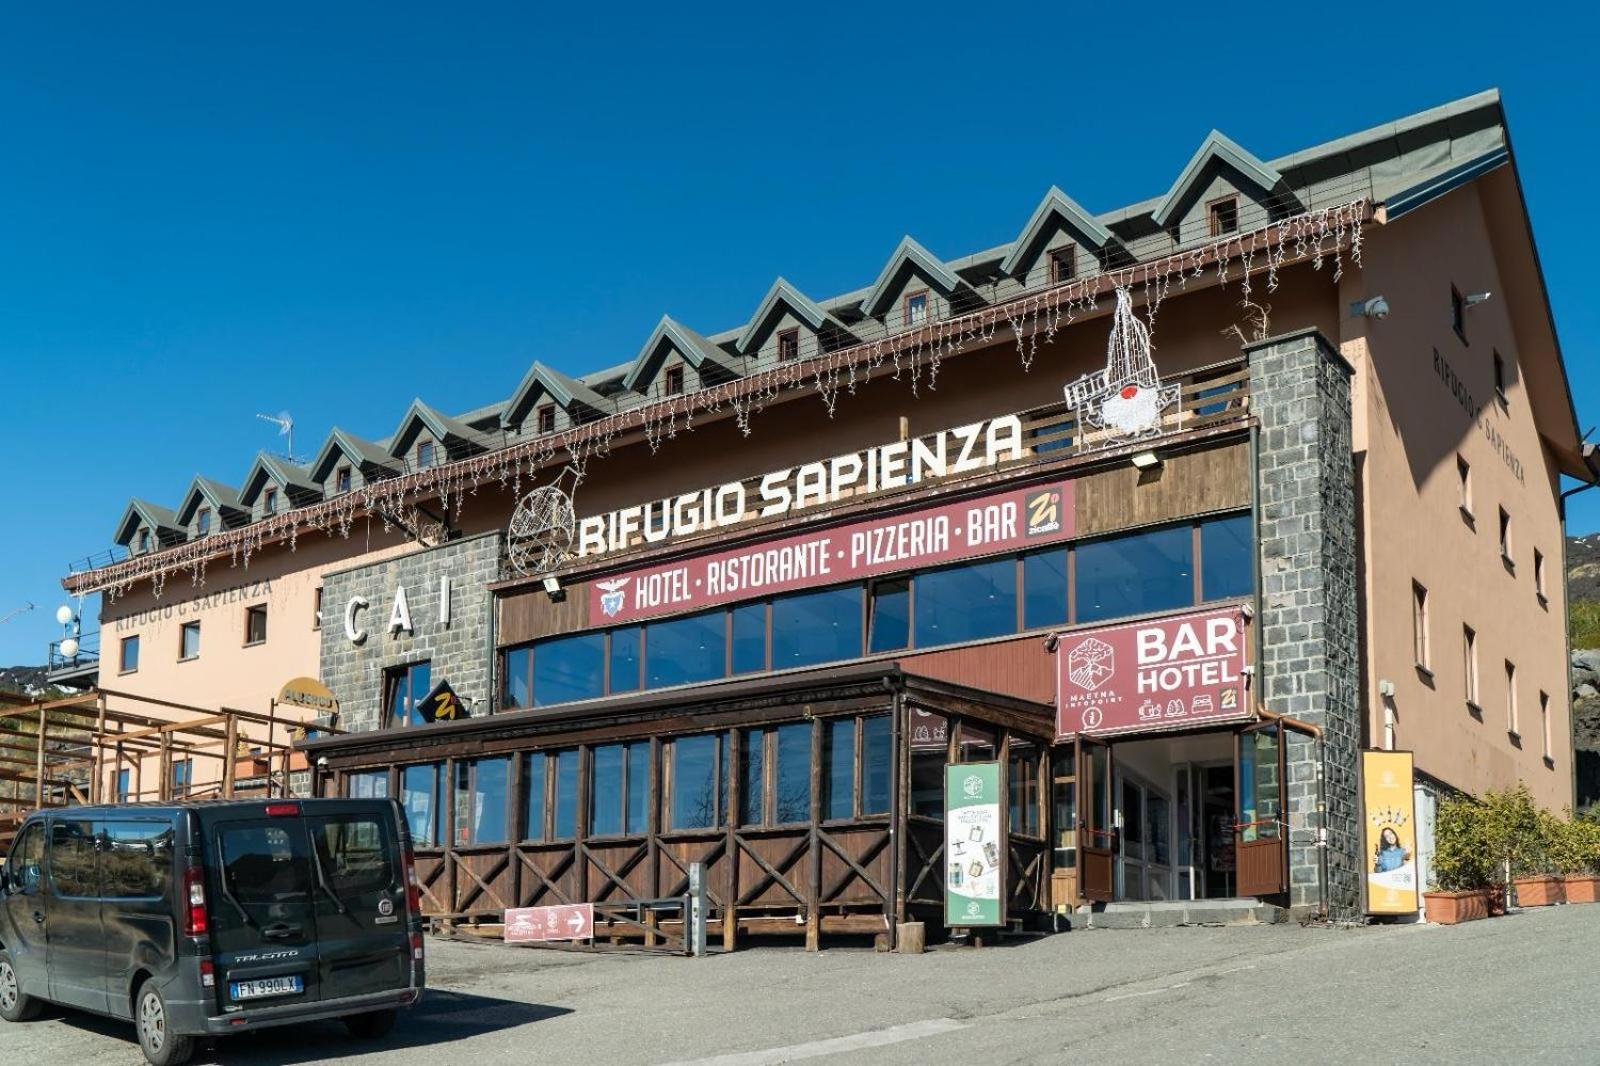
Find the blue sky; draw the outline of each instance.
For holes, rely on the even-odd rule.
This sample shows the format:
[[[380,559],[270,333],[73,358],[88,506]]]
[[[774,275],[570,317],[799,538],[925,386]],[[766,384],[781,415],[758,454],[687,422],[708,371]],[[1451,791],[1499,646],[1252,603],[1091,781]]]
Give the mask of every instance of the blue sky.
[[[386,436],[414,395],[453,412],[502,398],[536,357],[573,373],[628,360],[663,311],[707,332],[741,323],[779,273],[819,297],[868,283],[904,232],[949,257],[1008,240],[1052,183],[1097,212],[1161,193],[1213,125],[1267,158],[1493,86],[1502,88],[1583,426],[1600,421],[1593,347],[1600,330],[1585,244],[1594,220],[1567,228],[1563,214],[1600,170],[1592,55],[1597,15],[1568,8],[1562,24],[1457,4],[1446,17],[1411,4],[1296,26],[1282,5],[885,5],[669,6],[371,3],[88,5],[13,5],[0,40],[0,351],[11,443],[0,469],[0,617],[30,600],[39,608],[0,625],[0,665],[42,662],[67,562],[105,547],[130,494],[174,504],[196,472],[236,484],[274,432],[254,414],[292,409],[304,453],[336,422],[363,436]],[[1573,507],[1573,532],[1600,530],[1600,491]]]

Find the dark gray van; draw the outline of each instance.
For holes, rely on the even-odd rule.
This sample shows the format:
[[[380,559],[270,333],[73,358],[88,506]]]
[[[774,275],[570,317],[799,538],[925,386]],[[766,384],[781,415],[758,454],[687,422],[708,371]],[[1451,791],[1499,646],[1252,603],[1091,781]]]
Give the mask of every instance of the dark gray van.
[[[393,1027],[398,1009],[418,1003],[425,979],[419,898],[407,825],[395,800],[326,800],[220,801],[154,805],[74,807],[37,813],[22,824],[0,875],[0,1019],[27,1021],[44,1001],[133,1021],[146,1058],[156,1066],[181,1063],[191,1055],[196,1039],[318,1019],[341,1018],[356,1037],[382,1037]]]

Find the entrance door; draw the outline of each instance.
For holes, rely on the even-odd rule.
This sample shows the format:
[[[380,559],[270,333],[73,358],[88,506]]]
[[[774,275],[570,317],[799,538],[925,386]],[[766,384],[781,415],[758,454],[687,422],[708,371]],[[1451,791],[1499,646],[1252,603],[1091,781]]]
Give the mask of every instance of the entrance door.
[[[1241,896],[1268,896],[1284,893],[1288,888],[1287,871],[1286,825],[1283,806],[1285,763],[1282,723],[1274,719],[1260,722],[1244,729],[1237,736],[1237,815],[1235,824],[1236,844],[1237,890]]]
[[[1077,785],[1079,888],[1082,899],[1090,901],[1111,901],[1115,895],[1115,867],[1116,835],[1112,821],[1113,801],[1112,797],[1113,759],[1109,743],[1081,734],[1078,738],[1078,758]]]

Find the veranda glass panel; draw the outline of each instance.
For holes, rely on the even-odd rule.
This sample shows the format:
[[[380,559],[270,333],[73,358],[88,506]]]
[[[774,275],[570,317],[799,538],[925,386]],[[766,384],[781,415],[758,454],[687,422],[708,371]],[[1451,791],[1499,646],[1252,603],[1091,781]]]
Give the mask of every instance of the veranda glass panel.
[[[718,824],[717,809],[720,790],[717,771],[719,739],[715,734],[678,738],[671,743],[672,770],[670,828],[678,830],[687,829],[712,828]]]
[[[790,723],[774,729],[776,763],[773,820],[775,824],[805,822],[811,819],[811,780],[810,776],[812,727],[810,723]]]

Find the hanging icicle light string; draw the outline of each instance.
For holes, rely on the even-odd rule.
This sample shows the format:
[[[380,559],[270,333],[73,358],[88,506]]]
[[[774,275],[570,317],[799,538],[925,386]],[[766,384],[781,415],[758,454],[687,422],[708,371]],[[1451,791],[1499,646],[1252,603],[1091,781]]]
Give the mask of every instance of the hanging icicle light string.
[[[906,331],[771,367],[701,390],[667,397],[555,432],[403,475],[367,482],[340,496],[257,520],[248,525],[71,575],[63,584],[76,595],[99,591],[114,600],[145,579],[160,599],[169,575],[188,569],[193,585],[204,585],[208,563],[223,558],[242,568],[267,544],[284,542],[292,553],[306,531],[348,539],[359,516],[378,516],[386,533],[418,503],[438,499],[445,517],[461,515],[467,497],[491,481],[517,500],[551,467],[571,467],[573,490],[584,482],[591,460],[609,455],[618,436],[637,433],[653,454],[680,433],[693,431],[695,417],[712,418],[729,411],[741,436],[753,433],[753,416],[799,391],[814,391],[832,419],[842,393],[854,396],[859,386],[881,375],[909,383],[913,398],[937,388],[942,361],[967,351],[988,348],[1007,330],[1014,340],[1021,368],[1028,372],[1059,331],[1080,318],[1098,313],[1102,293],[1137,289],[1144,303],[1145,327],[1153,334],[1159,309],[1174,288],[1181,291],[1213,269],[1219,286],[1227,287],[1233,261],[1239,260],[1242,295],[1248,302],[1257,276],[1264,273],[1266,292],[1276,291],[1284,266],[1306,262],[1319,272],[1331,258],[1334,282],[1342,276],[1346,258],[1359,269],[1368,201],[1361,197],[1343,204],[1306,212],[1162,258],[1070,280]]]

